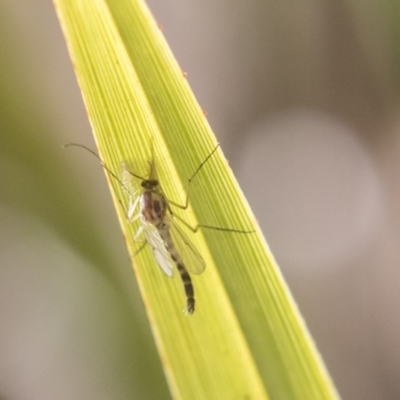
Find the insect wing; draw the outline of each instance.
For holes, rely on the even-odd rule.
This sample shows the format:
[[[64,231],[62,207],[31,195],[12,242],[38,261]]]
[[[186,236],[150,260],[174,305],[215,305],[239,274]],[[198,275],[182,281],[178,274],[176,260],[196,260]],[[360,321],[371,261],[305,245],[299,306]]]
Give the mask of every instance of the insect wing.
[[[158,265],[161,269],[167,276],[172,277],[173,275],[173,267],[171,259],[169,254],[162,239],[159,234],[157,230],[153,225],[146,222],[142,220],[142,225],[147,241],[151,248],[153,254]]]
[[[129,170],[128,166],[123,162],[121,165],[122,174],[121,175],[122,187],[128,197],[128,203],[127,218],[129,223],[131,223],[135,220],[134,217],[135,212],[140,200],[138,182],[137,184],[136,180]]]
[[[168,218],[168,223],[170,227],[170,231],[173,242],[185,266],[190,273],[196,274],[200,274],[204,271],[206,266],[204,260],[200,254],[192,243],[187,236],[172,218]]]
[[[121,180],[123,185],[122,187],[123,189],[130,198],[135,198],[139,195],[140,189],[140,184],[138,183],[138,179],[131,173],[126,163],[124,161],[121,165]]]

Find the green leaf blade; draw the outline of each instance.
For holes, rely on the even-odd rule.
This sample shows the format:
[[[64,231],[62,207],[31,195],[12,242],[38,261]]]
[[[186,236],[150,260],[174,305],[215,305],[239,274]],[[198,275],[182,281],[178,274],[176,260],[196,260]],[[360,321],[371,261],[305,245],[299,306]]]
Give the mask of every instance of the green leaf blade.
[[[336,399],[337,394],[311,340],[265,241],[222,153],[218,151],[203,168],[200,177],[192,185],[189,211],[175,211],[194,227],[197,223],[255,231],[249,235],[206,230],[196,234],[193,240],[207,263],[207,270],[202,275],[193,277],[198,308],[192,317],[183,317],[184,296],[179,276],[169,280],[160,272],[148,248],[134,258],[134,268],[171,390],[175,398],[192,399],[267,399],[268,395],[275,399]],[[135,173],[146,176],[149,161],[154,157],[164,191],[174,201],[184,203],[186,181],[215,146],[215,138],[183,75],[144,3],[132,0],[106,1],[57,0],[56,5],[79,81],[100,154],[105,163],[116,175],[120,175],[120,164],[124,160]],[[120,220],[130,254],[134,254],[138,247],[133,238],[138,227],[127,225],[118,199],[124,199],[124,192],[110,181]]]

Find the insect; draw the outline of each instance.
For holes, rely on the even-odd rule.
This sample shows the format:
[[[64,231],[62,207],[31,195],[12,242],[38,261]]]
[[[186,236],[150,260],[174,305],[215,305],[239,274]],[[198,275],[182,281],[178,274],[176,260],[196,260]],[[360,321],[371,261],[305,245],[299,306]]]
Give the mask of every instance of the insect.
[[[130,171],[126,164],[122,162],[122,178],[120,179],[108,168],[96,153],[82,145],[72,143],[66,146],[76,146],[84,148],[99,159],[102,165],[120,184],[128,197],[128,209],[126,213],[127,222],[131,224],[138,220],[140,221],[140,226],[134,237],[135,241],[139,241],[140,236],[144,233],[145,237],[145,244],[149,244],[155,259],[161,270],[169,277],[173,277],[173,263],[177,267],[183,284],[186,297],[186,314],[191,315],[195,310],[195,304],[194,289],[189,272],[195,274],[200,274],[204,271],[206,266],[203,258],[177,223],[175,219],[179,220],[194,233],[200,228],[206,228],[239,233],[250,233],[254,231],[246,231],[209,226],[200,224],[193,228],[187,222],[172,212],[171,205],[183,209],[188,209],[190,183],[219,147],[218,144],[214,149],[199,166],[188,181],[188,187],[185,205],[180,205],[166,198],[158,179],[154,161],[150,162],[150,171],[147,179]]]
[[[135,236],[136,241],[143,232],[151,248],[155,259],[162,271],[168,276],[173,277],[173,260],[179,272],[182,280],[187,301],[186,314],[193,314],[195,307],[194,288],[189,273],[200,274],[204,271],[206,266],[202,257],[190,240],[175,221],[175,216],[169,204],[185,209],[188,207],[188,196],[185,205],[180,205],[167,199],[163,192],[158,179],[154,162],[150,162],[150,172],[148,178],[141,177],[133,173],[123,163],[122,174],[122,182],[128,190],[129,203],[127,215],[128,222],[132,223],[139,219],[141,224]],[[201,164],[189,180],[189,184],[212,155],[217,150],[217,146]],[[140,189],[135,188],[134,179],[141,180]],[[186,224],[193,232],[203,225],[192,228]]]

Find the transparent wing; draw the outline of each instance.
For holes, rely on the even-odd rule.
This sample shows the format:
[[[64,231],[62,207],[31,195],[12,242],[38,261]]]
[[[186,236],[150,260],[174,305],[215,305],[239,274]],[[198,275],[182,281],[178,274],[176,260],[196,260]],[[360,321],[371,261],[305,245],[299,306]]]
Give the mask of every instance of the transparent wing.
[[[148,243],[151,249],[156,261],[158,265],[161,269],[167,276],[172,277],[173,275],[173,265],[168,251],[166,250],[165,245],[156,228],[151,224],[142,221],[142,227],[146,237]]]
[[[127,219],[130,224],[136,219],[137,219],[140,214],[135,218],[134,217],[136,210],[140,200],[140,191],[138,185],[137,179],[131,174],[126,164],[122,162],[121,167],[122,171],[121,174],[121,178],[122,188],[128,197],[128,208],[126,214]]]
[[[170,225],[170,232],[174,245],[180,256],[185,266],[190,273],[197,274],[201,274],[205,269],[206,265],[202,257],[185,233],[182,230],[173,219],[174,218],[169,217],[166,222]]]
[[[140,192],[140,182],[130,171],[126,163],[124,161],[121,165],[121,180],[123,189],[129,197],[136,198]]]

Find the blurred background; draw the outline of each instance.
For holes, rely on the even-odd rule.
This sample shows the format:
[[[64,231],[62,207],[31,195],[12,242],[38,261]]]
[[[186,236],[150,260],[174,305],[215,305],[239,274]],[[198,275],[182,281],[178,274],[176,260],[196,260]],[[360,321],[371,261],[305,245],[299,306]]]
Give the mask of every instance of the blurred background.
[[[355,0],[286,2],[222,0],[196,2],[152,0],[148,2],[208,118],[260,224],[343,399],[400,399],[400,333],[400,186],[397,181],[400,164],[400,111],[399,107],[400,37],[400,8],[397,1]],[[91,157],[61,146],[72,141],[94,147],[91,130],[52,2],[23,2],[3,0],[0,4],[0,400],[155,399],[170,398],[101,168]]]

